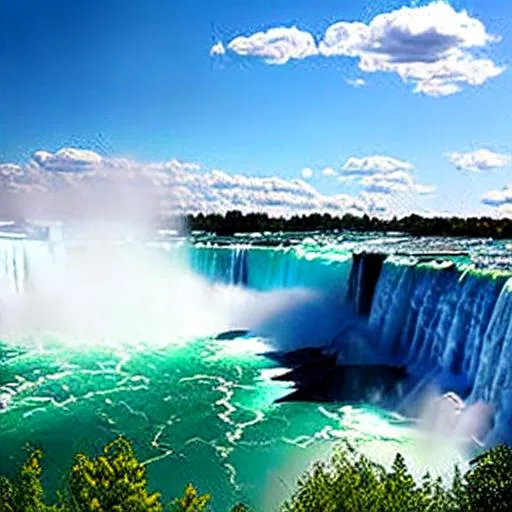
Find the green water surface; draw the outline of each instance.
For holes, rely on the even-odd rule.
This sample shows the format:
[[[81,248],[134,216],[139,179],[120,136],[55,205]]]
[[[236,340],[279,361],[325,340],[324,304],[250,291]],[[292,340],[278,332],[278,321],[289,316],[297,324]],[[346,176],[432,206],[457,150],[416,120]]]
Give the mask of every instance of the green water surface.
[[[24,458],[23,446],[28,442],[44,448],[46,456],[44,461],[48,489],[55,490],[62,482],[64,473],[70,467],[73,452],[81,450],[93,455],[105,443],[121,433],[134,441],[138,457],[147,464],[152,489],[159,489],[166,500],[173,499],[190,480],[203,492],[212,493],[214,510],[226,510],[236,502],[242,501],[258,510],[275,510],[278,504],[289,495],[297,479],[311,461],[327,455],[336,441],[345,438],[370,445],[377,443],[379,454],[393,452],[410,441],[403,427],[396,425],[382,413],[368,408],[343,407],[339,404],[292,403],[274,404],[275,399],[289,392],[289,385],[268,380],[273,372],[279,371],[272,362],[257,354],[264,350],[263,340],[253,338],[222,341],[207,338],[197,339],[164,347],[141,344],[128,346],[63,342],[48,337],[37,342],[4,341],[0,346],[0,394],[10,396],[7,408],[0,412],[0,468],[2,473],[12,474]]]

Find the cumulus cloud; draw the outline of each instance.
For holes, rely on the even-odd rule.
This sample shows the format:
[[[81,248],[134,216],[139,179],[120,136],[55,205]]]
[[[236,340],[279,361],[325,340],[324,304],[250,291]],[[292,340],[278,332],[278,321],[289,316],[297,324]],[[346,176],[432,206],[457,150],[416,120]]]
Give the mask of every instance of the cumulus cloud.
[[[436,187],[416,183],[415,179],[412,173],[414,166],[409,162],[389,156],[379,155],[373,155],[364,157],[349,157],[342,166],[342,174],[337,178],[341,182],[356,182],[368,192],[383,194],[397,194],[406,192],[421,195],[428,195],[434,193]]]
[[[369,214],[374,215],[384,215],[389,214],[390,208],[389,201],[389,197],[387,194],[383,194],[379,192],[369,191],[364,191],[361,193],[361,197],[367,206],[367,210]]]
[[[313,177],[313,170],[310,168],[304,168],[303,170],[302,168],[301,174],[302,178],[307,180]]]
[[[377,192],[383,194],[390,194],[407,192],[411,192],[420,195],[427,195],[431,194],[435,191],[435,187],[415,183],[415,181],[412,175],[405,171],[398,170],[393,172],[385,173],[376,173],[369,176],[365,176],[360,180],[360,184],[367,190],[373,192]]]
[[[44,170],[60,172],[79,172],[96,168],[100,166],[102,162],[102,157],[93,151],[73,148],[64,148],[53,154],[46,151],[38,151],[34,153],[33,158],[37,166]]]
[[[487,205],[497,207],[508,207],[512,206],[512,185],[505,185],[502,189],[498,190],[490,191],[482,196],[482,202]]]
[[[244,212],[265,212],[271,215],[285,215],[315,212],[337,214],[366,212],[367,205],[362,198],[346,194],[328,195],[321,194],[311,185],[300,179],[292,180],[275,177],[254,177],[228,173],[220,170],[205,170],[195,163],[170,160],[165,162],[145,163],[119,158],[103,157],[92,151],[73,148],[65,148],[56,152],[39,151],[24,165],[0,164],[0,215],[4,218],[83,218],[134,220],[148,221],[163,215],[194,213],[222,213],[235,208]]]
[[[487,149],[480,149],[472,152],[462,153],[454,152],[446,154],[448,159],[457,169],[473,172],[486,171],[505,167],[507,165],[512,161],[512,155],[508,154],[502,154],[493,152]]]
[[[315,212],[341,214],[348,211],[361,212],[365,210],[365,204],[361,199],[345,194],[328,196],[321,194],[309,184],[301,180],[288,180],[277,177],[254,177],[232,174],[217,170],[213,170],[205,173],[178,172],[175,176],[174,186],[168,200],[175,211],[182,213],[196,213],[200,212],[209,213],[222,213],[232,209],[237,209],[245,213],[256,211],[266,212],[272,215],[282,215],[287,216],[293,213],[306,213]]]
[[[322,175],[326,177],[333,177],[337,175],[337,174],[336,170],[331,167],[327,167],[321,170],[322,174]]]
[[[383,198],[393,196],[401,202],[400,198],[432,195],[437,190],[435,186],[418,183],[414,175],[414,167],[411,163],[391,156],[379,155],[372,155],[363,157],[353,156],[348,158],[339,170],[332,167],[325,167],[320,171],[322,175],[329,178],[334,177],[340,185],[349,185],[355,190],[359,190],[359,196],[367,206],[367,211],[371,207],[372,211],[378,213],[383,211]],[[306,176],[312,175],[313,171],[309,168]]]
[[[303,31],[295,27],[279,27],[272,28],[265,32],[259,32],[249,36],[240,36],[235,38],[228,44],[227,48],[241,56],[250,56],[259,57],[269,64],[284,64],[293,59],[302,59],[317,54],[317,47],[313,36],[308,32]]]
[[[435,193],[437,189],[437,187],[432,185],[414,184],[414,191],[419,195],[431,195]]]
[[[368,23],[340,21],[329,26],[317,44],[312,34],[295,28],[278,27],[248,36],[237,37],[228,44],[228,49],[240,55],[259,57],[272,64],[285,64],[290,60],[313,56],[353,58],[358,60],[359,69],[365,73],[384,72],[397,74],[402,80],[414,84],[414,92],[436,97],[451,95],[460,91],[464,85],[479,86],[503,73],[505,66],[501,66],[481,53],[483,49],[501,39],[489,33],[481,21],[471,16],[465,10],[457,11],[445,1],[435,1],[425,6],[405,7],[378,15]],[[364,85],[362,79],[348,82],[356,86]]]
[[[323,39],[319,44],[319,51],[322,55],[354,57],[359,59],[359,68],[367,73],[380,72],[390,72],[398,74],[404,81],[412,81],[415,85],[415,92],[422,93],[432,96],[445,96],[458,92],[463,84],[472,85],[479,85],[501,74],[505,68],[496,64],[488,58],[480,58],[471,53],[471,49],[480,49],[500,39],[488,33],[482,21],[472,17],[464,10],[458,12],[446,2],[437,1],[428,5],[419,7],[403,7],[397,10],[376,16],[369,24],[341,22],[331,25],[326,31]]]
[[[349,157],[343,165],[342,169],[346,174],[359,175],[372,174],[377,172],[384,173],[399,171],[408,171],[413,169],[413,165],[410,163],[390,156],[376,155],[370,155],[372,156],[360,157]]]

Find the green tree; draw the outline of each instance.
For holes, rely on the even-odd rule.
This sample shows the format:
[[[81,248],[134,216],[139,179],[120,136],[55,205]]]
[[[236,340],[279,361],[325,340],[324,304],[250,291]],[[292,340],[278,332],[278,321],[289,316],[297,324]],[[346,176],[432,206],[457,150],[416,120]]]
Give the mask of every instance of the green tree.
[[[418,484],[411,475],[402,456],[397,455],[390,471],[386,471],[381,465],[372,462],[365,457],[357,454],[353,448],[347,445],[341,448],[328,464],[319,463],[314,466],[299,483],[294,495],[284,506],[283,511],[290,512],[308,512],[313,510],[319,512],[449,512],[460,509],[450,508],[455,502],[451,493],[442,484],[440,480],[433,481],[427,473],[422,484]]]
[[[467,497],[472,511],[491,511],[496,512],[512,510],[512,448],[505,445],[500,445],[477,458],[474,465],[467,473],[465,479],[467,483]]]
[[[183,496],[175,500],[172,506],[172,512],[204,512],[207,508],[210,497],[209,495],[199,495],[198,492],[193,485],[189,483],[185,488]]]
[[[17,478],[12,482],[5,477],[0,477],[0,512],[57,512],[66,510],[63,505],[49,505],[45,503],[43,487],[41,481],[42,468],[41,463],[43,455],[41,450],[35,449],[31,449],[21,469]]]
[[[102,455],[92,458],[80,453],[75,456],[75,462],[71,470],[69,482],[70,497],[72,509],[81,512],[161,512],[163,508],[160,499],[160,493],[149,493],[146,477],[146,469],[135,457],[131,443],[125,439],[120,437],[104,447]]]

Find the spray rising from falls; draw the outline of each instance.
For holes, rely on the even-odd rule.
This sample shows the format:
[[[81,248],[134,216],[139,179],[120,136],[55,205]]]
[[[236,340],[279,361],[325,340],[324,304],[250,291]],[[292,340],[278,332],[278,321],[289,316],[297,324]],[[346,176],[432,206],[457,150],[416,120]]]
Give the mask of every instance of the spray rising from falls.
[[[36,339],[47,334],[56,335],[63,339],[102,343],[157,343],[163,345],[173,342],[235,329],[247,329],[260,336],[272,335],[284,345],[300,343],[299,331],[305,344],[315,337],[323,344],[339,327],[335,308],[339,306],[338,296],[326,290],[334,290],[350,267],[350,259],[327,265],[317,263],[318,273],[308,271],[307,260],[278,252],[250,251],[243,247],[213,250],[159,243],[143,245],[100,242],[65,243],[54,240],[50,243],[27,240],[2,240],[0,246],[0,332],[1,336]],[[304,315],[306,311],[315,311],[321,327],[314,328]]]

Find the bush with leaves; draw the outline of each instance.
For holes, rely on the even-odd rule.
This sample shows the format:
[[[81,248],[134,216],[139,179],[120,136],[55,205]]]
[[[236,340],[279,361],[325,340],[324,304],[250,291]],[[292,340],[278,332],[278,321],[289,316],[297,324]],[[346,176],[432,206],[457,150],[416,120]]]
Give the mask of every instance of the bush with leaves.
[[[175,500],[171,509],[174,512],[206,512],[208,503],[210,500],[210,496],[206,495],[200,496],[192,484],[188,484],[185,489],[183,496]]]

